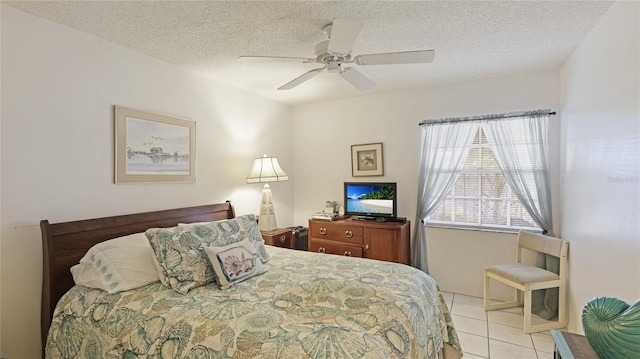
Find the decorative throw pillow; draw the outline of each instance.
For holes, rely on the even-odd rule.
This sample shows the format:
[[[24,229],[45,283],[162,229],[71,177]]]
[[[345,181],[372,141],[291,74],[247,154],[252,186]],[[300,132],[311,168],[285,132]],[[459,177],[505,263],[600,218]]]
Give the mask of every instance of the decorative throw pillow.
[[[211,242],[211,237],[197,231],[195,227],[187,226],[179,226],[170,228],[149,228],[145,233],[153,250],[160,280],[163,284],[181,294],[185,294],[191,289],[205,285],[215,280],[212,268],[202,246],[204,241]]]
[[[154,253],[144,233],[136,233],[102,242],[92,246],[79,263],[70,269],[75,283],[87,287],[101,289],[111,294],[136,288],[155,282],[159,280],[158,272],[154,260]]]
[[[241,241],[221,247],[204,247],[204,250],[208,257],[213,267],[217,282],[221,289],[226,289],[239,282],[252,277],[267,272],[262,263],[255,248],[247,237]]]
[[[258,253],[262,263],[267,263],[270,258],[266,250],[264,242],[259,230],[256,220],[255,215],[249,214],[236,217],[232,219],[209,222],[201,222],[189,224],[178,224],[181,226],[193,228],[206,246],[214,246],[219,247],[238,242],[242,239],[240,237],[242,233],[246,234]]]

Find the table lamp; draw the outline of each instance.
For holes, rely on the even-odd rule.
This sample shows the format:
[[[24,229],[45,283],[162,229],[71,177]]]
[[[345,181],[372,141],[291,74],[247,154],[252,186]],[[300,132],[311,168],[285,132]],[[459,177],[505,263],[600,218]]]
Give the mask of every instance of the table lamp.
[[[265,154],[263,157],[255,159],[250,175],[247,178],[247,183],[265,183],[262,193],[258,225],[261,231],[274,231],[277,227],[272,195],[270,187],[268,183],[272,182],[287,181],[289,176],[283,171],[278,162],[277,158],[273,157],[269,157]]]

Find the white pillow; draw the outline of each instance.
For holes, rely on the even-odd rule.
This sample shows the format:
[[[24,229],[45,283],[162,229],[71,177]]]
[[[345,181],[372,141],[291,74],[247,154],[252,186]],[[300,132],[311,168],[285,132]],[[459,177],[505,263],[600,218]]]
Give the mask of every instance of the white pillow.
[[[227,289],[236,283],[260,274],[266,272],[266,268],[262,264],[262,262],[254,246],[246,236],[242,241],[233,243],[222,247],[205,247],[203,248],[213,267],[216,281],[221,289]]]
[[[136,288],[158,281],[159,277],[153,258],[154,254],[147,238],[144,233],[137,233],[113,239],[94,245],[77,264],[70,269],[75,283],[83,286],[105,290],[111,294]]]

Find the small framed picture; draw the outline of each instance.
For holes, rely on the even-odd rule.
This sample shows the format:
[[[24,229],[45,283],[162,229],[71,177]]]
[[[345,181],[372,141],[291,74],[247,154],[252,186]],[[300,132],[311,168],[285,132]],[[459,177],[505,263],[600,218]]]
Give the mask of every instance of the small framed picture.
[[[188,120],[131,109],[115,105],[115,183],[181,182],[195,182],[196,176],[195,172],[196,168],[195,122]]]
[[[383,169],[383,160],[382,143],[372,143],[368,144],[351,145],[352,169],[352,177],[367,176],[381,176],[384,174]]]

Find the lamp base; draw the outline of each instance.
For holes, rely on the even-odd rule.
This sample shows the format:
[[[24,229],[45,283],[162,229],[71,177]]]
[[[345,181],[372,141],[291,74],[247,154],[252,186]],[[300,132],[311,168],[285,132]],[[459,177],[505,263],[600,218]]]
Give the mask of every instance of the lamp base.
[[[265,184],[263,189],[262,194],[259,217],[259,229],[262,231],[274,231],[277,227],[271,190],[269,185]]]

